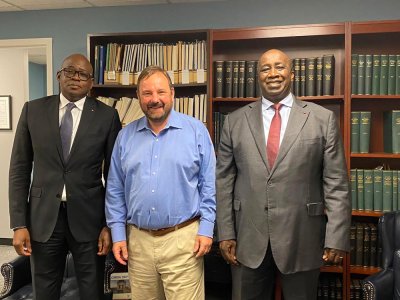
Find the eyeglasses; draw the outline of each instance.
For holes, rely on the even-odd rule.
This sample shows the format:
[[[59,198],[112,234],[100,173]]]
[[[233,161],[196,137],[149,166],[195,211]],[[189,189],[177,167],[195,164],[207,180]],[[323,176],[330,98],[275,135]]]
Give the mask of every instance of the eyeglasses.
[[[83,81],[87,81],[92,78],[92,74],[88,73],[84,71],[78,71],[74,69],[70,68],[62,68],[59,72],[63,71],[64,75],[68,78],[72,78],[77,74],[78,74],[78,78]]]

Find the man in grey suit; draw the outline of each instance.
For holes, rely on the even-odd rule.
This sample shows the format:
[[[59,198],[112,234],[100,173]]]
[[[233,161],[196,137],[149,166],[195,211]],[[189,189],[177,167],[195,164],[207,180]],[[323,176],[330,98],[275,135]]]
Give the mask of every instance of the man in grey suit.
[[[273,299],[275,275],[280,275],[285,300],[316,299],[319,270],[324,261],[337,264],[341,263],[345,254],[349,249],[349,230],[351,219],[351,210],[348,179],[341,137],[336,119],[332,112],[315,104],[297,100],[289,91],[293,74],[289,57],[280,50],[273,49],[264,53],[259,60],[259,81],[263,98],[228,115],[225,121],[218,150],[217,173],[217,215],[218,237],[222,254],[225,260],[232,265],[233,299]]]
[[[25,103],[20,117],[15,136],[10,165],[9,188],[9,202],[11,227],[14,231],[13,244],[17,253],[26,256],[30,256],[34,295],[36,300],[59,300],[67,251],[71,251],[73,256],[81,300],[89,299],[93,300],[102,299],[104,294],[104,268],[105,256],[111,248],[111,236],[105,222],[105,191],[102,181],[103,170],[106,179],[114,143],[121,126],[116,110],[87,95],[93,84],[93,71],[90,63],[83,55],[75,54],[66,58],[57,74],[61,90],[60,94],[47,97]]]

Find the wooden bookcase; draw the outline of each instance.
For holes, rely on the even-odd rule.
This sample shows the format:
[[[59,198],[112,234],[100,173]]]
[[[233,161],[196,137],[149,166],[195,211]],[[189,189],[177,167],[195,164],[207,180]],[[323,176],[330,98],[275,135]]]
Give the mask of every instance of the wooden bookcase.
[[[208,40],[208,53],[207,84],[176,85],[176,95],[182,95],[207,92],[208,98],[207,125],[212,138],[214,134],[213,112],[230,112],[258,98],[214,98],[214,62],[220,60],[257,60],[264,51],[273,48],[281,49],[291,57],[317,57],[326,54],[335,54],[335,73],[334,96],[298,97],[302,100],[314,102],[334,111],[338,119],[344,142],[348,171],[353,168],[370,169],[382,164],[390,165],[391,169],[400,169],[400,155],[383,153],[383,111],[400,109],[400,95],[391,96],[373,95],[351,95],[351,57],[352,53],[363,54],[400,54],[400,21],[375,21],[371,22],[349,22],[322,24],[300,25],[209,30],[164,32],[107,34],[93,34],[88,36],[88,52],[91,62],[94,62],[94,46],[98,44],[105,45],[110,42],[125,43],[163,42],[170,43],[180,41]],[[350,143],[351,133],[350,122],[352,110],[364,110],[372,112],[372,119],[370,153],[364,154],[350,153]],[[336,273],[343,282],[343,299],[350,299],[350,283],[352,277],[362,278],[379,271],[379,268],[370,268],[350,266],[350,256],[346,255],[341,266],[325,266],[320,269],[324,273]],[[112,96],[116,98],[123,96],[135,97],[136,86],[95,85],[92,90],[92,95]],[[353,211],[353,221],[376,223],[382,213],[374,212]],[[281,299],[282,295],[278,292],[275,299]]]

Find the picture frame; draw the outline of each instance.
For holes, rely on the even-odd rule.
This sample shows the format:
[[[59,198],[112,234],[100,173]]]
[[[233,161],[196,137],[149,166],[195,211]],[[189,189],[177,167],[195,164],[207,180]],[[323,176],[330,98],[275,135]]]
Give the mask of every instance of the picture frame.
[[[11,100],[11,96],[9,95],[0,95],[0,130],[11,130],[12,128],[12,119]]]

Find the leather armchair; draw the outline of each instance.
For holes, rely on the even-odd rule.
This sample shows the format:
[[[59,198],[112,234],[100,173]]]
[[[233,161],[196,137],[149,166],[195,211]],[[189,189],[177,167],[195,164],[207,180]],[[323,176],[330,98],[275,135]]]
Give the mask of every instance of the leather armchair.
[[[1,273],[4,278],[4,284],[0,292],[0,299],[11,300],[26,300],[33,299],[32,282],[29,258],[27,257],[20,256],[10,262],[4,263],[1,267]],[[78,285],[76,279],[72,255],[69,253],[66,260],[66,264],[63,283],[61,290],[61,300],[75,300],[79,299]],[[112,254],[109,254],[106,259],[104,279],[104,300],[112,300],[112,292],[110,288],[110,276],[117,264]]]
[[[388,299],[400,300],[400,211],[395,212],[385,213],[379,220],[378,226],[380,241],[382,244],[382,271],[364,279],[363,284],[364,299],[371,300],[390,300]]]

